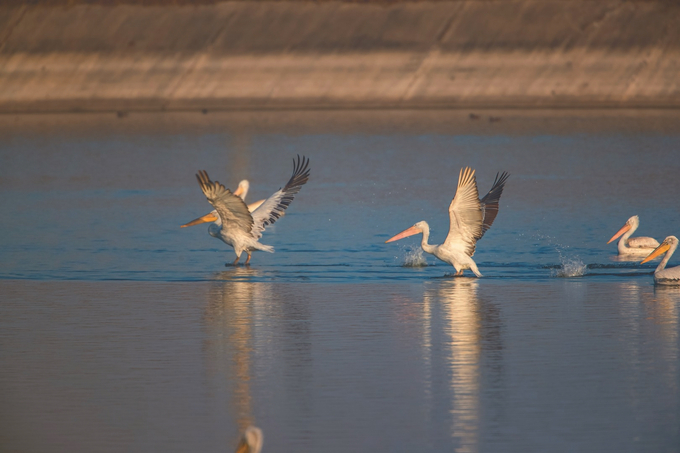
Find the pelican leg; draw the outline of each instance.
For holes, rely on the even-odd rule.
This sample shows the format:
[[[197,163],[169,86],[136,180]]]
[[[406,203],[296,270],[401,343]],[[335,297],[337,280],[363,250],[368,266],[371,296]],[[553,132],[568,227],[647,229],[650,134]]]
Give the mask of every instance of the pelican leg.
[[[237,256],[236,260],[232,263],[232,266],[237,266],[240,259],[240,256]]]
[[[461,276],[463,275],[463,271],[462,269],[458,271],[455,274],[455,276]]]
[[[247,259],[244,264],[247,265],[249,265],[249,262],[251,258],[251,253],[248,253]]]

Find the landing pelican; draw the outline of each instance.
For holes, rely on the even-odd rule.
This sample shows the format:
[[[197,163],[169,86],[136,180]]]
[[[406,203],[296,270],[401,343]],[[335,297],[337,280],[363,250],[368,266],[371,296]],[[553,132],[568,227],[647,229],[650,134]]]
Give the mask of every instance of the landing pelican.
[[[249,189],[249,181],[244,179],[240,181],[236,189],[233,194],[241,198],[245,202]],[[200,219],[206,218],[207,219],[211,219],[213,217],[217,218],[217,211],[213,210],[208,214],[194,221],[187,224],[181,226],[181,228],[194,225],[202,223],[204,222],[196,222]],[[253,203],[247,205],[248,209],[251,213],[261,205],[265,200],[260,200]],[[212,220],[205,220],[210,221]]]
[[[674,236],[667,236],[664,240],[655,250],[639,264],[643,264],[665,253],[665,256],[657,267],[654,273],[654,282],[661,285],[680,285],[680,266],[678,266],[666,269],[665,267],[678,246],[678,238]]]
[[[246,252],[248,257],[244,264],[249,264],[252,250],[260,250],[273,253],[275,248],[260,243],[258,240],[267,226],[272,224],[280,217],[304,184],[309,180],[308,158],[298,156],[297,161],[293,160],[294,166],[293,174],[285,186],[265,200],[251,213],[243,200],[217,181],[213,182],[205,171],[200,171],[196,176],[204,194],[215,210],[182,226],[186,227],[208,222],[215,222],[209,226],[209,234],[221,240],[234,248],[237,257],[233,264],[237,265],[242,253]]]
[[[659,245],[658,241],[650,237],[637,237],[631,238],[630,236],[635,232],[639,225],[639,217],[635,215],[628,219],[622,228],[609,240],[607,244],[611,243],[620,236],[621,237],[618,243],[618,251],[619,255],[646,255],[653,251]]]
[[[236,453],[260,453],[263,443],[263,434],[261,429],[251,425],[247,427],[243,434],[235,452]]]
[[[450,230],[443,244],[439,245],[428,245],[430,230],[427,222],[421,221],[386,241],[386,243],[398,240],[419,233],[423,234],[421,245],[425,252],[432,254],[441,260],[454,266],[457,276],[462,275],[465,269],[470,269],[478,277],[483,277],[472,258],[474,254],[476,243],[491,226],[498,213],[499,207],[499,201],[509,174],[505,172],[497,174],[491,190],[480,200],[478,196],[478,192],[475,174],[475,170],[466,167],[460,171],[458,184],[456,193],[449,207],[450,225]]]
[[[239,197],[244,201],[245,201],[247,194],[249,190],[249,180],[241,180],[238,185],[237,189],[232,193]],[[249,211],[252,212],[260,206],[265,200],[260,200],[247,205]],[[200,218],[210,218],[207,216],[217,217],[217,212],[215,209],[205,216]],[[185,227],[204,222],[191,223],[180,226]]]

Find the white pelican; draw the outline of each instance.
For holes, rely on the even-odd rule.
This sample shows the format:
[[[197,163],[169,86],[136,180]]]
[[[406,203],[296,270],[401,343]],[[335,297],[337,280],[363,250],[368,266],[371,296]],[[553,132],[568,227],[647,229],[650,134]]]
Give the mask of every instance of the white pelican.
[[[650,237],[637,237],[631,238],[630,236],[635,232],[639,225],[639,217],[635,215],[628,219],[622,228],[609,240],[607,244],[611,243],[620,236],[621,237],[618,243],[618,251],[619,255],[646,255],[653,251],[659,245],[658,241]]]
[[[247,194],[249,190],[249,181],[247,180],[241,180],[238,185],[237,189],[233,192],[235,194],[234,195],[238,196],[243,200],[245,201]]]
[[[247,427],[243,434],[235,452],[236,453],[260,453],[263,443],[263,435],[262,430],[252,425]]]
[[[260,250],[273,253],[275,248],[260,243],[258,240],[267,226],[272,224],[283,215],[285,210],[303,185],[309,180],[308,158],[298,156],[297,161],[293,160],[294,166],[293,174],[285,186],[265,200],[251,213],[242,199],[238,197],[218,181],[212,182],[206,171],[200,171],[196,176],[204,194],[215,210],[182,226],[186,227],[208,222],[215,222],[209,226],[209,234],[223,241],[234,248],[237,257],[233,264],[237,265],[242,253],[246,252],[248,257],[244,264],[249,264],[252,250]]]
[[[499,201],[509,174],[505,172],[498,174],[490,191],[480,201],[476,181],[475,170],[466,167],[460,171],[458,184],[456,193],[449,207],[450,225],[450,230],[443,244],[439,245],[429,245],[428,241],[430,230],[427,222],[421,221],[386,241],[391,242],[419,233],[423,234],[421,245],[423,250],[454,266],[457,276],[462,275],[465,269],[470,269],[478,277],[482,276],[472,258],[475,251],[475,244],[491,226],[498,213]]]
[[[249,190],[249,180],[241,180],[237,188],[233,193],[234,195],[238,196],[245,201],[247,194]],[[247,205],[250,212],[252,212],[260,206],[265,200],[263,199]]]
[[[245,202],[249,189],[249,180],[241,180],[238,185],[237,189],[232,193],[241,198]],[[181,226],[182,228],[184,227],[191,226],[196,224],[205,223],[203,222],[197,222],[197,220],[204,218],[208,219],[212,217],[217,217],[217,211],[213,210],[208,214],[200,218],[195,221]],[[252,212],[260,206],[265,200],[260,200],[247,205],[249,211]]]
[[[665,256],[659,264],[654,272],[654,277],[655,283],[663,285],[680,285],[680,266],[678,266],[666,269],[665,267],[678,246],[678,238],[674,236],[667,236],[664,240],[655,250],[640,263],[641,264],[648,262],[664,253],[665,253]]]

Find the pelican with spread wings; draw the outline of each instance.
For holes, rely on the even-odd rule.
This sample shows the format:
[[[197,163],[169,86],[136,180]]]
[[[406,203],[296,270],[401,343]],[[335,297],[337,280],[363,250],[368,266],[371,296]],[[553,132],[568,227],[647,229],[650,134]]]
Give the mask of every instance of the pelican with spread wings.
[[[209,222],[213,222],[208,229],[209,234],[233,247],[237,257],[233,264],[237,265],[243,252],[247,253],[245,264],[249,264],[252,251],[259,250],[274,253],[274,247],[262,244],[258,241],[266,227],[274,223],[279,217],[283,216],[285,211],[301,188],[308,180],[310,172],[309,167],[309,159],[299,156],[293,160],[294,165],[293,174],[285,186],[276,192],[251,211],[240,196],[233,193],[218,181],[211,181],[206,171],[199,171],[196,176],[200,186],[207,199],[215,209],[210,213],[181,226],[186,227]]]
[[[450,230],[443,244],[439,245],[432,245],[428,243],[430,229],[427,222],[421,221],[386,241],[391,242],[419,233],[423,234],[421,245],[423,250],[454,266],[457,276],[462,275],[464,270],[469,269],[478,277],[482,276],[472,258],[474,254],[476,243],[492,225],[498,213],[499,207],[499,201],[509,174],[505,172],[497,174],[491,190],[480,200],[478,196],[478,192],[475,174],[475,170],[467,167],[460,171],[457,191],[449,207],[450,225]]]

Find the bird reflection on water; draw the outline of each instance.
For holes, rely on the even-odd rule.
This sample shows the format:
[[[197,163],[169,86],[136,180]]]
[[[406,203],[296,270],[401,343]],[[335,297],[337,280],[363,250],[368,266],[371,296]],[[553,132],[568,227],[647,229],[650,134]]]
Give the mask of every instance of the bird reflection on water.
[[[502,348],[500,330],[500,320],[498,309],[493,305],[485,302],[478,296],[479,282],[476,278],[463,277],[437,279],[435,283],[427,284],[423,299],[425,328],[423,329],[425,336],[423,343],[432,349],[423,353],[430,358],[438,348],[432,345],[442,345],[442,363],[448,363],[450,379],[447,389],[432,389],[432,396],[438,398],[450,395],[449,414],[451,420],[450,437],[461,447],[456,451],[469,452],[478,451],[479,443],[480,398],[481,358],[482,354],[490,355],[492,365],[500,362],[499,357],[494,357]],[[430,376],[440,374],[431,371]],[[439,359],[427,362],[438,363]],[[497,369],[493,373],[501,371]]]
[[[676,286],[654,285],[653,297],[648,293],[643,293],[641,296],[642,303],[641,307],[645,310],[646,319],[651,320],[659,327],[661,336],[665,341],[665,346],[673,350],[673,356],[677,359],[680,346],[678,343],[680,299],[680,286]]]
[[[253,379],[253,358],[256,338],[255,325],[260,318],[258,314],[261,309],[257,302],[268,298],[270,291],[270,285],[266,283],[255,283],[242,280],[258,276],[258,270],[245,267],[235,267],[214,276],[216,281],[209,291],[205,314],[205,327],[207,331],[206,352],[205,356],[207,373],[214,394],[223,401],[224,407],[228,412],[233,412],[240,432],[255,423],[253,412],[253,394],[251,386]]]

